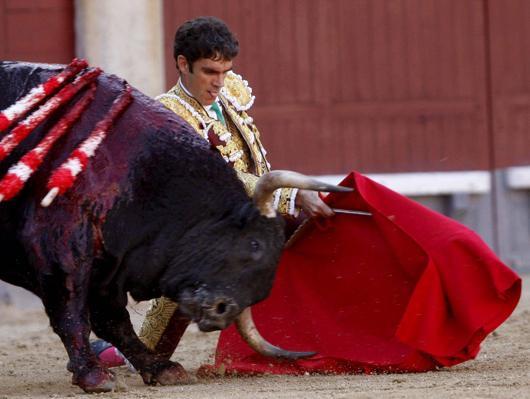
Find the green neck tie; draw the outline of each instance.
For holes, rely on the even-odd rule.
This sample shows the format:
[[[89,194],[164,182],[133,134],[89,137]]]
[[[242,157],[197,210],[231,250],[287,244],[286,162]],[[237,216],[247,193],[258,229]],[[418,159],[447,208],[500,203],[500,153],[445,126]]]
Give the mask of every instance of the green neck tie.
[[[223,114],[217,102],[215,101],[214,101],[211,106],[211,108],[215,113],[217,116],[218,120],[226,126],[226,122]]]

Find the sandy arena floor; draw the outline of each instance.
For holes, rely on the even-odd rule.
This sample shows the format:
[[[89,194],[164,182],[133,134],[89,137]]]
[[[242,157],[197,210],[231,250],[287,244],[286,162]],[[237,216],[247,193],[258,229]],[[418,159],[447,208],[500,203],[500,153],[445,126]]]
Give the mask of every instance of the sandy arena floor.
[[[209,380],[200,380],[192,385],[168,387],[150,387],[143,384],[139,376],[121,368],[116,371],[123,386],[123,391],[92,396],[99,398],[187,398],[365,398],[514,398],[521,399],[530,397],[530,274],[525,277],[523,297],[512,317],[486,340],[477,359],[455,367],[434,372],[413,374],[326,376],[312,375],[298,377],[268,376],[248,378],[228,378]],[[70,384],[70,375],[65,368],[67,356],[58,337],[52,332],[41,306],[27,299],[9,306],[0,305],[0,399],[11,398],[71,398],[80,396],[87,397],[79,388]],[[212,357],[217,337],[217,333],[203,334],[191,328],[186,334],[173,358],[183,364],[188,370],[193,371]],[[146,305],[138,303],[131,310],[135,325],[139,323]]]

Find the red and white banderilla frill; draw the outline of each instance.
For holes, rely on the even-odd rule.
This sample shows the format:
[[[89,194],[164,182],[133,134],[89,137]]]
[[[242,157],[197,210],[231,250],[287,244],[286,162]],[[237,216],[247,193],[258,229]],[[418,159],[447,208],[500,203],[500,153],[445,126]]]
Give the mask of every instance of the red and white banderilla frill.
[[[56,110],[62,105],[69,101],[73,96],[89,83],[96,79],[102,69],[96,68],[79,76],[70,84],[61,89],[56,95],[51,98],[36,111],[20,123],[7,135],[0,141],[0,161],[10,154],[13,149],[17,146],[42,122],[49,117]]]
[[[46,97],[54,93],[61,85],[80,71],[88,66],[86,60],[74,59],[63,71],[58,74],[51,77],[45,82],[32,89],[22,98],[12,105],[0,112],[0,133],[8,128],[19,118],[23,116],[28,112],[39,102]]]
[[[103,120],[99,121],[88,137],[79,147],[75,149],[67,160],[58,168],[53,173],[48,182],[47,186],[50,191],[48,193],[41,202],[42,207],[46,207],[50,205],[58,194],[63,194],[72,186],[76,179],[78,174],[85,169],[89,159],[94,155],[98,147],[106,136],[112,125],[119,116],[128,107],[132,100],[131,88],[127,83],[125,89],[114,101],[109,111]]]
[[[31,175],[36,171],[55,142],[69,130],[85,110],[94,98],[96,89],[96,84],[92,83],[91,87],[75,105],[58,121],[44,138],[40,142],[36,147],[23,156],[19,162],[13,166],[9,168],[8,172],[0,182],[0,201],[9,200],[15,196],[20,192]]]

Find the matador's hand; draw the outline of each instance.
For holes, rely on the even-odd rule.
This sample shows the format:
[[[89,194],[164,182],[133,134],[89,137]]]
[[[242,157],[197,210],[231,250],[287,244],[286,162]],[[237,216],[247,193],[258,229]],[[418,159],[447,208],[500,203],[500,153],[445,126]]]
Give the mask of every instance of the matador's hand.
[[[334,215],[334,213],[330,207],[322,201],[317,192],[313,191],[306,190],[300,189],[297,194],[295,201],[295,205],[302,209],[308,216],[312,217],[319,216],[326,217],[330,217]]]

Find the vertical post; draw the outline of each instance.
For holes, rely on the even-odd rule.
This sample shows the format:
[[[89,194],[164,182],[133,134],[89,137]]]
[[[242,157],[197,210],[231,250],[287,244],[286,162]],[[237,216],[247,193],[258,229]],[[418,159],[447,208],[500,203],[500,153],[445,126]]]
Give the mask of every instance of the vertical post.
[[[490,7],[489,0],[483,0],[483,4],[484,50],[485,58],[484,62],[485,68],[485,90],[486,100],[485,98],[487,121],[486,120],[489,154],[489,168],[491,183],[491,195],[492,233],[492,243],[494,251],[498,254],[500,250],[499,225],[498,194],[499,186],[498,188],[499,180],[497,177],[497,165],[495,143],[493,93],[491,44]]]
[[[150,96],[158,95],[164,91],[165,83],[164,73],[163,24],[162,0],[75,0],[76,54],[80,57],[87,59],[91,65],[101,67],[106,72],[116,74],[124,78],[131,84]]]

